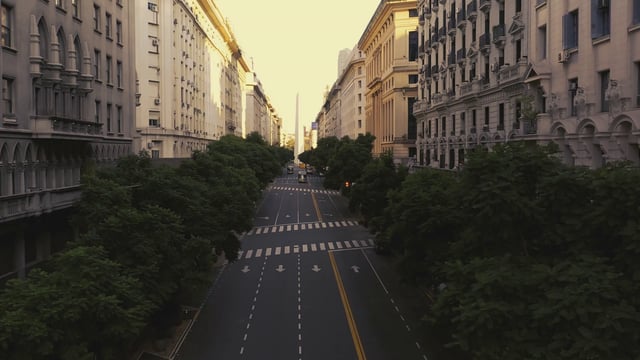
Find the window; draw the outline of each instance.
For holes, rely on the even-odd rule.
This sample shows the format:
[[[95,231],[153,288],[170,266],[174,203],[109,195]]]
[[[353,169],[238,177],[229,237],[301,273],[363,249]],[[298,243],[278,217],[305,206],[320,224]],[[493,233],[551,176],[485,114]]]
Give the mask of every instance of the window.
[[[93,73],[94,79],[99,80],[101,79],[100,75],[101,67],[101,54],[100,50],[95,49],[94,52],[94,60]]]
[[[107,38],[111,38],[112,34],[112,16],[110,13],[106,13],[105,18],[105,33]]]
[[[578,86],[578,80],[579,79],[575,78],[569,80],[569,106],[571,110],[571,116],[576,116],[577,114],[577,110],[575,106],[574,105],[574,100],[577,92]]]
[[[489,119],[490,109],[488,106],[484,108],[484,125],[487,126],[489,125]]]
[[[106,111],[107,111],[106,117],[107,131],[109,133],[113,132],[112,131],[111,117],[112,109],[112,105],[111,103],[107,103]]]
[[[412,74],[408,75],[408,83],[411,84],[416,84],[418,81],[418,75],[416,74]]]
[[[122,22],[118,20],[116,22],[116,40],[118,44],[122,44]]]
[[[159,119],[155,118],[150,118],[149,121],[149,126],[152,127],[158,127],[160,126],[159,121]]]
[[[123,70],[122,63],[121,61],[117,61],[117,65],[116,70],[117,71],[116,76],[116,85],[118,88],[122,88],[122,72]]]
[[[11,47],[12,45],[12,24],[13,26],[12,17],[12,8],[2,4],[1,11],[1,29],[0,40],[2,46]]]
[[[2,77],[2,92],[3,114],[14,114],[14,81],[13,79]]]
[[[593,40],[600,37],[610,35],[610,7],[609,0],[591,0],[591,36]]]
[[[635,24],[640,24],[640,0],[633,0],[633,8],[632,23]]]
[[[358,80],[358,88],[362,88],[362,81],[360,80]]]
[[[477,125],[477,114],[476,109],[473,109],[472,112],[472,127],[474,127],[474,129]]]
[[[55,0],[55,6],[59,8],[63,8],[63,0]]]
[[[94,26],[94,30],[99,32],[100,30],[100,6],[94,4],[94,12],[93,16]]]
[[[418,10],[416,9],[410,9],[409,12],[409,17],[418,17]]]
[[[107,84],[112,84],[112,57],[109,55],[107,55],[106,58],[106,79]]]
[[[500,103],[499,106],[499,119],[498,130],[504,130],[505,112],[505,110],[504,103]]]
[[[418,32],[416,31],[413,31],[409,32],[409,61],[416,61],[416,60],[418,56]]]
[[[544,25],[538,28],[538,49],[539,59],[542,60],[547,58],[547,27],[548,26]]]
[[[72,15],[75,17],[79,18],[80,17],[79,0],[71,0],[72,11]]]
[[[516,10],[516,13],[521,13],[522,11],[522,0],[516,0],[515,6]]]
[[[116,108],[116,121],[117,131],[118,133],[122,133],[122,106],[117,105]]]
[[[600,84],[600,96],[601,108],[601,112],[609,112],[609,102],[606,98],[606,92],[609,86],[610,74],[610,70],[599,72]]]
[[[360,92],[358,95],[358,101],[362,101],[362,95]]]
[[[577,9],[563,16],[563,48],[567,49],[578,48],[579,21],[579,13]]]
[[[358,113],[359,115],[362,114],[362,107],[360,106],[358,106]]]
[[[95,117],[94,119],[95,123],[100,123],[100,114],[101,102],[98,100],[96,100],[95,103],[95,107],[94,109],[95,113]]]
[[[358,128],[361,129],[362,127],[362,120],[358,120]]]

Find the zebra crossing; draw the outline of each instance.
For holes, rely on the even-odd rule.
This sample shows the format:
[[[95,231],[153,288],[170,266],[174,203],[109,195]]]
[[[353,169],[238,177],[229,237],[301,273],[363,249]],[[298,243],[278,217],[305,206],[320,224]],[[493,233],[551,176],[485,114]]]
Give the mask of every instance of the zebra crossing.
[[[340,192],[335,190],[317,189],[300,187],[282,186],[272,186],[268,189],[272,190],[291,191],[300,191],[304,192],[315,193],[331,195],[340,195]]]
[[[238,260],[273,256],[313,252],[328,251],[344,250],[360,248],[370,248],[374,246],[374,242],[371,238],[366,240],[349,240],[312,243],[289,245],[262,248],[254,249],[242,250],[238,252]]]
[[[276,225],[272,225],[255,227],[246,233],[247,236],[264,234],[295,231],[318,229],[336,228],[352,226],[356,226],[359,224],[355,221],[349,220],[343,220],[339,221],[318,222],[304,223],[300,223]]]

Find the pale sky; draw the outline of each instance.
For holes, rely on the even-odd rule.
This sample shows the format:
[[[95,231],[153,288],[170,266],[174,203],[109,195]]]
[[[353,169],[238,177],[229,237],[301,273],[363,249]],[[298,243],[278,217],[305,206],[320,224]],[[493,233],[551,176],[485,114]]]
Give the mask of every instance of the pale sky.
[[[300,0],[213,0],[223,14],[228,20],[243,53],[248,62],[253,58],[254,67],[266,94],[283,120],[284,133],[293,133],[295,129],[295,104],[296,94],[300,93],[300,123],[309,129],[322,105],[325,88],[332,85],[337,79],[338,56],[341,49],[347,48],[351,49],[356,45],[381,0],[326,0],[322,1]]]

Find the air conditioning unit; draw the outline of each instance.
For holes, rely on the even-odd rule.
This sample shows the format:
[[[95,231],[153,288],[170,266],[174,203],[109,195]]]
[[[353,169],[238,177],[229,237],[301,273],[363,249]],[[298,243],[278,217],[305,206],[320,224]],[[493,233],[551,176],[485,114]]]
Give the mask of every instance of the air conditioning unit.
[[[152,45],[154,46],[158,46],[159,44],[159,43],[158,39],[152,39]]]
[[[160,98],[155,98],[154,100],[154,104],[156,105],[160,105],[161,101],[160,102]]]
[[[558,62],[561,63],[566,63],[569,59],[570,55],[568,51],[565,50],[558,53]]]

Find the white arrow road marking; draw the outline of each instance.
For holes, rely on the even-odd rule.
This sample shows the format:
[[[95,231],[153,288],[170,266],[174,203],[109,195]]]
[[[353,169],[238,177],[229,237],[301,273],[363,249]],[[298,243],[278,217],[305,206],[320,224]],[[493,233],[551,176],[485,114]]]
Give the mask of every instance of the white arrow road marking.
[[[249,267],[247,266],[249,265],[245,265],[244,268],[241,269],[242,272],[246,274],[246,273],[250,271]]]
[[[359,267],[355,265],[351,266],[351,267],[355,273],[359,273]]]
[[[282,272],[286,270],[284,268],[283,265],[280,264],[275,270],[279,272]]]
[[[319,266],[314,264],[312,268],[312,269],[314,272],[318,272],[322,269],[318,267]]]

